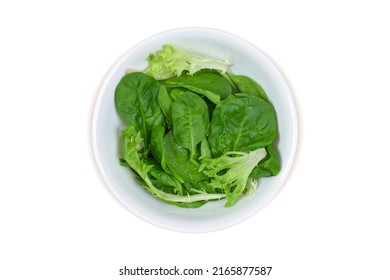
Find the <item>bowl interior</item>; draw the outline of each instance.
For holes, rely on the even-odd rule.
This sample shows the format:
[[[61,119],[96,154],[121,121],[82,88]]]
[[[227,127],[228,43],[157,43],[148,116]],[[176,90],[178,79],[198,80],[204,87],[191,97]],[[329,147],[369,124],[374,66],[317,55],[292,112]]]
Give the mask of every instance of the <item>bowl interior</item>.
[[[297,133],[296,114],[291,94],[286,82],[278,69],[266,55],[256,47],[244,40],[229,33],[209,28],[182,28],[164,32],[149,38],[135,46],[123,55],[115,65],[106,78],[101,88],[95,108],[93,127],[93,141],[95,156],[99,169],[106,184],[121,203],[137,216],[157,226],[171,230],[185,232],[206,232],[218,230],[231,226],[247,219],[266,205],[280,189],[290,169],[296,149]],[[227,53],[231,56],[234,64],[231,69],[232,73],[247,75],[262,85],[275,109],[277,114],[279,135],[277,145],[281,160],[282,168],[278,176],[261,179],[256,193],[239,201],[232,208],[224,208],[225,201],[212,202],[196,209],[184,209],[164,203],[153,197],[145,190],[141,188],[129,170],[119,165],[120,152],[119,141],[120,134],[125,126],[115,111],[114,94],[116,86],[128,68],[141,71],[145,69],[147,65],[146,58],[148,54],[161,48],[162,44],[171,44],[179,48],[192,52],[222,59]]]

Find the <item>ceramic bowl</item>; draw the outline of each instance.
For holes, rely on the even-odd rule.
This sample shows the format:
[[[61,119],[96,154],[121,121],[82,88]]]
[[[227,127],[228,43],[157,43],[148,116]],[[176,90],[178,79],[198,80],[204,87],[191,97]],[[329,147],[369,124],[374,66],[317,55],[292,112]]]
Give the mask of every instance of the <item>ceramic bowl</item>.
[[[247,41],[227,32],[208,28],[181,28],[163,32],[144,40],[130,49],[119,59],[111,70],[103,83],[98,96],[94,113],[92,138],[96,161],[100,172],[106,184],[113,194],[127,209],[140,218],[152,224],[165,229],[182,232],[207,232],[219,230],[232,226],[249,218],[268,204],[275,196],[281,188],[290,170],[295,153],[297,142],[297,119],[293,99],[286,81],[274,63],[259,48]],[[200,208],[192,209],[186,209],[164,203],[155,198],[137,183],[130,171],[119,164],[120,153],[119,142],[120,132],[126,127],[116,112],[114,101],[115,88],[127,69],[143,71],[147,65],[146,59],[149,54],[161,48],[163,44],[170,44],[184,50],[217,58],[224,58],[226,54],[230,55],[234,63],[230,70],[235,74],[247,75],[257,81],[265,90],[276,111],[278,123],[278,133],[277,148],[279,152],[281,161],[281,170],[278,176],[263,178],[259,181],[258,190],[252,195],[241,199],[232,207],[224,208],[225,201],[210,202]]]

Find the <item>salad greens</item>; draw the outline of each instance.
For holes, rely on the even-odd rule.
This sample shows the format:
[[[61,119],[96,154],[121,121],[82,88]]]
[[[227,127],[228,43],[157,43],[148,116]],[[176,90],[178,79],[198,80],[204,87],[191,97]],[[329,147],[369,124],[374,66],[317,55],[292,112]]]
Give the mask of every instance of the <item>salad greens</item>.
[[[145,71],[127,73],[122,78],[115,89],[115,103],[118,114],[127,125],[121,135],[124,145],[124,153],[119,161],[122,165],[131,169],[142,186],[154,196],[162,201],[181,207],[192,208],[199,207],[210,201],[226,199],[225,207],[233,206],[242,196],[251,194],[256,191],[258,178],[278,175],[281,168],[277,150],[274,145],[277,134],[277,124],[276,113],[263,88],[255,81],[249,77],[228,72],[229,68],[232,64],[230,60],[224,61],[185,52],[170,45],[164,45],[161,50],[150,54],[148,58],[149,65]]]
[[[203,69],[215,69],[225,73],[232,64],[231,59],[220,60],[187,53],[170,45],[163,45],[161,50],[150,54],[147,59],[149,62],[149,66],[146,70],[145,73],[152,76],[158,80],[162,80],[181,75],[185,71],[191,75]]]

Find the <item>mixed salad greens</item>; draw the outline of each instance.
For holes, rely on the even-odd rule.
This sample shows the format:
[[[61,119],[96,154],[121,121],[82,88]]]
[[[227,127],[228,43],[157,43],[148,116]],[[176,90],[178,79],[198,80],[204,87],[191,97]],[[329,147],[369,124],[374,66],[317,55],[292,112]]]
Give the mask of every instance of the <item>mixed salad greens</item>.
[[[262,87],[252,79],[243,75],[234,75],[228,71],[232,63],[229,59],[219,60],[182,51],[171,45],[164,45],[161,49],[149,55],[147,69],[142,72],[132,72],[125,74],[118,84],[115,91],[115,103],[118,114],[128,126],[121,135],[124,144],[123,155],[119,162],[134,171],[137,180],[154,196],[162,201],[182,207],[192,208],[199,207],[210,201],[226,199],[225,207],[233,206],[243,195],[251,195],[257,189],[257,178],[277,175],[280,170],[280,162],[273,144],[277,134],[277,121],[275,111]]]

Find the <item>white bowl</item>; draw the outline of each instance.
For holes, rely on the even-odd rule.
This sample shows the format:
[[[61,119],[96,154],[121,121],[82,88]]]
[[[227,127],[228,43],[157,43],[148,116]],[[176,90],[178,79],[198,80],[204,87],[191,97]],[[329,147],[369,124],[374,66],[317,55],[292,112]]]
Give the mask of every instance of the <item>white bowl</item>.
[[[92,135],[94,151],[98,167],[105,182],[117,199],[135,215],[150,223],[165,229],[182,232],[207,232],[219,230],[229,227],[245,220],[256,213],[271,201],[280,189],[288,174],[294,158],[297,142],[297,121],[295,109],[291,93],[285,80],[277,68],[265,54],[252,44],[232,34],[215,29],[205,28],[180,28],[158,34],[143,41],[126,52],[115,65],[106,78],[101,88],[97,101],[94,114]],[[114,92],[117,84],[128,68],[141,71],[145,69],[148,54],[161,48],[162,44],[170,44],[185,50],[218,58],[223,58],[227,53],[231,55],[234,64],[231,69],[232,73],[247,75],[261,84],[275,108],[277,114],[279,134],[277,147],[280,154],[282,167],[280,172],[277,176],[260,179],[259,188],[252,196],[242,198],[232,207],[224,208],[225,201],[211,202],[197,209],[185,209],[162,202],[155,198],[138,184],[130,170],[119,165],[119,137],[122,130],[125,126],[117,115],[114,102]]]

